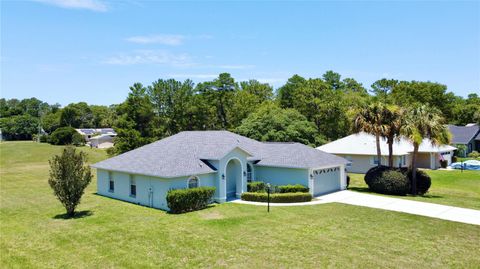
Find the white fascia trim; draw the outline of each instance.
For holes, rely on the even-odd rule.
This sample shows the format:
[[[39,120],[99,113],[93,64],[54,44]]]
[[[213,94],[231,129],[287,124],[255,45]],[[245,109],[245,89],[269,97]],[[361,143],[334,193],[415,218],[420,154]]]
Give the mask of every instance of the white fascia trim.
[[[115,172],[124,173],[134,175],[139,175],[153,177],[161,179],[170,179],[182,177],[188,177],[192,175],[192,174],[181,175],[175,176],[162,176],[145,173],[138,173],[127,171],[116,169],[111,169],[101,168],[91,165],[90,167],[94,168],[98,170],[101,170]],[[193,174],[196,175],[202,175],[206,174],[217,173],[217,171],[213,171],[209,172],[205,172]]]

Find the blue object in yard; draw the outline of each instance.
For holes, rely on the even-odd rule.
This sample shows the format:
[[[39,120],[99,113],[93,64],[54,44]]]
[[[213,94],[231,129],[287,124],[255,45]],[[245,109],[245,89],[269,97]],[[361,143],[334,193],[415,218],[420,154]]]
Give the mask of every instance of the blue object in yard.
[[[480,161],[474,160],[466,160],[468,161],[460,162],[456,162],[451,164],[450,166],[455,169],[462,169],[462,164],[464,170],[476,170],[480,171]]]

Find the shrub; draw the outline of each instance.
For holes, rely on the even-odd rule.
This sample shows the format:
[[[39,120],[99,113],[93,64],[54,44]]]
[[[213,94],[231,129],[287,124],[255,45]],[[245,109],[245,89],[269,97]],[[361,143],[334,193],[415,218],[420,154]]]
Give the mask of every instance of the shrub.
[[[300,192],[289,192],[285,193],[270,193],[270,203],[291,203],[308,202],[312,200],[312,196],[310,193]],[[243,192],[242,195],[242,200],[246,201],[259,202],[264,202],[264,203],[268,202],[268,193],[264,192]]]
[[[215,187],[197,187],[199,188],[181,189],[173,189],[168,191],[166,199],[168,207],[170,208],[170,212],[178,214],[179,213],[189,212],[206,208],[208,204],[212,201],[212,198],[215,192]]]
[[[83,136],[78,133],[74,128],[70,127],[62,127],[57,129],[50,135],[49,139],[49,143],[55,145],[65,145],[72,144],[78,146],[83,145],[85,142]]]
[[[448,165],[448,161],[446,160],[440,160],[440,165],[442,168],[446,168]]]
[[[295,193],[289,192],[291,193],[276,193],[270,194],[270,203],[290,203],[303,202],[307,202],[312,200],[312,196],[310,193],[300,192],[293,192]],[[265,192],[245,192],[241,194],[241,199],[247,201],[264,202],[268,202],[268,194]]]
[[[417,194],[424,195],[429,189],[431,185],[431,179],[428,174],[424,171],[420,170],[417,169],[416,175],[417,177],[417,185],[416,183],[417,190]],[[409,180],[409,181],[411,185],[412,179],[412,170],[410,169],[403,169]]]
[[[472,151],[472,152],[468,154],[468,157],[472,158],[476,158],[480,157],[480,153],[477,151]]]
[[[264,182],[260,181],[255,181],[257,182],[251,182],[247,183],[247,191],[250,192],[266,192],[266,184]]]
[[[456,156],[452,156],[452,163],[454,163],[458,161],[458,157]]]
[[[304,186],[300,184],[295,184],[297,185],[281,185],[276,188],[279,193],[289,193],[302,192],[304,193],[309,192],[309,188]]]
[[[384,166],[371,168],[365,175],[365,181],[371,190],[375,192],[385,194],[402,195],[406,195],[410,190],[410,182],[405,174],[397,169]]]
[[[347,175],[346,182],[346,186],[348,189],[350,182],[350,177],[351,176]]]

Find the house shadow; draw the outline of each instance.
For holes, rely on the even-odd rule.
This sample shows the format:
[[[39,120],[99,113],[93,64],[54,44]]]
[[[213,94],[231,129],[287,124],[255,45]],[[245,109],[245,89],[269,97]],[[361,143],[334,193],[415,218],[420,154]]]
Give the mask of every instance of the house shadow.
[[[53,217],[55,219],[79,219],[87,217],[93,215],[93,212],[90,210],[85,210],[81,211],[75,212],[74,216],[69,216],[69,215],[65,213],[63,214],[59,214]]]

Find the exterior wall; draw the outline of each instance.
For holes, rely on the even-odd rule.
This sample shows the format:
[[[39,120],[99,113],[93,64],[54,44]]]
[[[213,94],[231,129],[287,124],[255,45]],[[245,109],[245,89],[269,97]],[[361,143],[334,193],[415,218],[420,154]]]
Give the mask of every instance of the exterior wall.
[[[275,185],[300,184],[308,187],[309,185],[308,178],[309,180],[309,173],[308,169],[281,168],[276,167],[258,166],[254,165],[255,179],[257,181],[261,181],[269,183]]]
[[[101,195],[141,205],[148,206],[165,210],[168,210],[166,199],[167,190],[173,189],[188,188],[188,177],[182,177],[169,179],[165,179],[141,175],[131,175],[126,173],[116,172],[110,172],[114,181],[114,192],[109,192],[109,172],[105,170],[97,169],[97,193]],[[196,175],[199,179],[199,186],[215,186],[216,173]],[[130,180],[131,178],[135,180],[136,186],[136,196],[134,197],[130,196]]]

